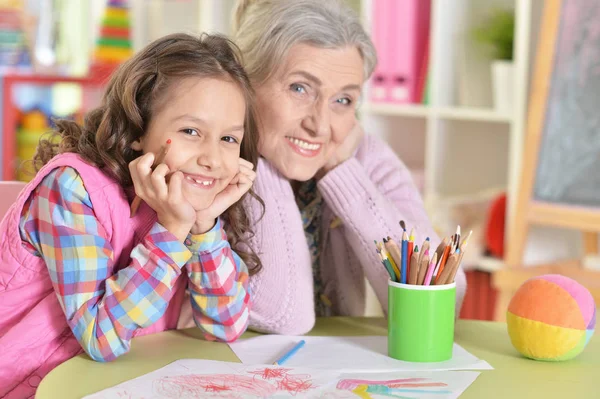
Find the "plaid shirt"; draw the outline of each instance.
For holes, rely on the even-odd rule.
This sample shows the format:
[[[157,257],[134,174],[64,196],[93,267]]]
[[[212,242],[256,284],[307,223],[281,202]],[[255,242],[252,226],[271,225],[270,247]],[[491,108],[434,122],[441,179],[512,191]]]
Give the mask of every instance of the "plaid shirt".
[[[95,216],[89,196],[77,171],[69,167],[61,167],[47,175],[25,203],[20,219],[20,234],[29,250],[44,259],[52,282],[71,329],[85,351],[95,360],[108,361],[128,351],[133,332],[139,328],[147,327],[161,318],[166,310],[175,281],[184,267],[189,277],[189,288],[195,322],[209,340],[233,341],[247,329],[249,311],[248,271],[245,264],[231,248],[219,219],[212,231],[199,235],[189,235],[183,244],[157,222],[148,234],[131,252],[129,264],[114,274],[109,274],[114,266],[113,252],[105,231]]]

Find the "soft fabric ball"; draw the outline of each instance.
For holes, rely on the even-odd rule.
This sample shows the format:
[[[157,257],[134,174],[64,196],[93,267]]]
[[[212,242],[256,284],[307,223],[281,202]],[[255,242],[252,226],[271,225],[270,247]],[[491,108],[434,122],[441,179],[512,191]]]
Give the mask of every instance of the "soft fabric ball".
[[[596,320],[596,307],[591,293],[579,283],[562,275],[551,274],[537,277],[527,280],[517,291],[510,302],[507,313],[507,320],[508,332],[513,345],[522,355],[536,360],[559,361],[571,359],[581,353],[593,334]]]

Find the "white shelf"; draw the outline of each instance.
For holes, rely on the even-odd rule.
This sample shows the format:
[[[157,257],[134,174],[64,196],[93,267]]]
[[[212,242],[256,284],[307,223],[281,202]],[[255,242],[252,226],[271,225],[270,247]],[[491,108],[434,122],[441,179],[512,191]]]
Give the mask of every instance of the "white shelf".
[[[448,206],[453,206],[492,200],[506,191],[506,187],[499,187],[495,188],[491,188],[484,190],[458,195],[449,196],[447,195],[442,195],[436,198],[436,202]]]
[[[407,104],[365,103],[362,108],[362,111],[368,113],[377,115],[417,117],[426,117],[431,113],[431,108],[427,106],[418,104]]]
[[[434,110],[440,118],[452,120],[478,121],[485,122],[493,122],[510,123],[512,118],[510,114],[503,114],[491,109],[479,108],[449,107],[441,107]]]
[[[386,116],[419,117],[427,117],[431,115],[440,119],[464,121],[471,121],[507,123],[511,123],[511,115],[507,114],[503,114],[491,109],[479,108],[455,107],[433,107],[419,104],[365,103],[362,110],[371,114]]]
[[[490,272],[494,272],[500,270],[504,268],[504,260],[489,256],[482,256],[478,261],[475,269]]]

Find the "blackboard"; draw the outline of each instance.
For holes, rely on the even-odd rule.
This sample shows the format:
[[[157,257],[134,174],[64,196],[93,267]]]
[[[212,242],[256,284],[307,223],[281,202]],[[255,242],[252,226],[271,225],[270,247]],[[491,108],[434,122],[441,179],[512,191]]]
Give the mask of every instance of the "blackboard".
[[[560,5],[560,14],[554,46],[551,75],[539,150],[533,190],[533,199],[550,203],[600,208],[600,0],[563,0]]]

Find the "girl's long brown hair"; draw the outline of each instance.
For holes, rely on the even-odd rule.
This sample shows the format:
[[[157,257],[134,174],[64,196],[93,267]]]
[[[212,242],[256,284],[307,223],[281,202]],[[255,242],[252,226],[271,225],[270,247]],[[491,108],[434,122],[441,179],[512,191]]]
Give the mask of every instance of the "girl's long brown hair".
[[[239,50],[231,41],[221,36],[204,34],[199,37],[180,33],[166,36],[155,41],[124,63],[113,75],[108,84],[100,106],[87,114],[83,127],[70,120],[57,120],[54,137],[41,139],[33,160],[37,170],[56,155],[65,152],[77,153],[86,161],[96,166],[121,183],[124,189],[133,185],[127,164],[142,154],[131,149],[131,144],[142,137],[150,123],[152,115],[161,104],[171,87],[183,79],[192,77],[229,79],[238,84],[244,95],[246,102],[245,132],[241,145],[241,157],[251,162],[256,166],[258,158],[258,133],[254,103],[254,95],[248,78],[243,68]],[[221,215],[231,246],[247,264],[251,274],[258,272],[262,266],[260,260],[248,243],[253,234],[242,198]],[[247,194],[258,200],[264,208],[264,202],[251,190]],[[56,135],[60,136],[60,140],[55,140]]]

